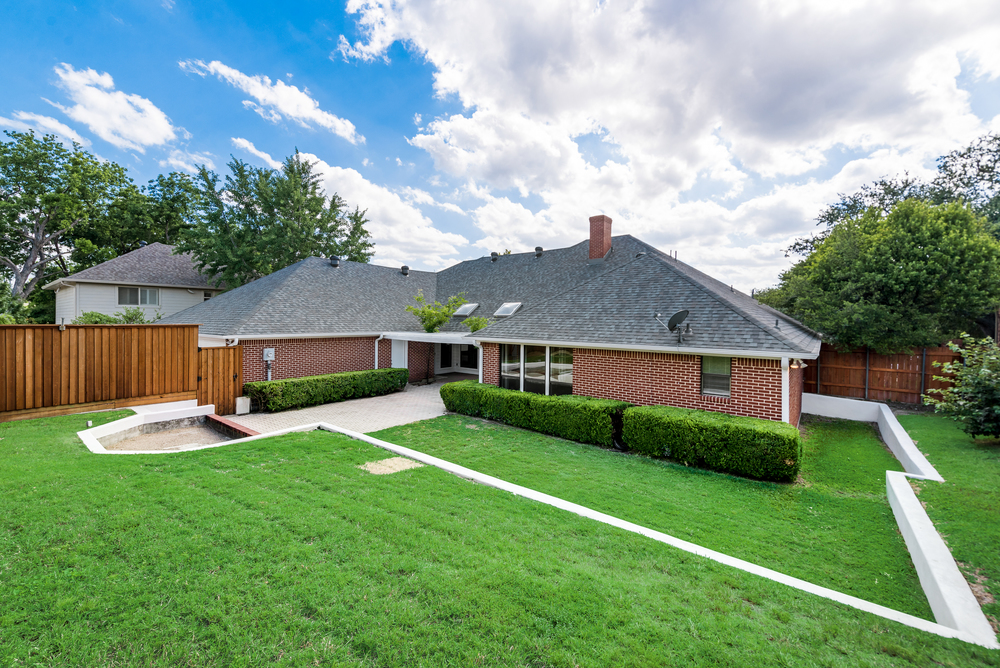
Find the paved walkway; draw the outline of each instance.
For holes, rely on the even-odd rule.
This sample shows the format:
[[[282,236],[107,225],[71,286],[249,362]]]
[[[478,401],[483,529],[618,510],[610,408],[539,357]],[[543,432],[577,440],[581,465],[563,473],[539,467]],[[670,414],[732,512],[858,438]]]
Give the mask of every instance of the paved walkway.
[[[358,399],[275,413],[257,413],[239,416],[226,416],[229,420],[263,433],[323,421],[357,432],[366,433],[444,415],[446,410],[438,392],[444,383],[472,377],[453,374],[447,380],[417,387],[408,385],[405,391],[377,397]]]

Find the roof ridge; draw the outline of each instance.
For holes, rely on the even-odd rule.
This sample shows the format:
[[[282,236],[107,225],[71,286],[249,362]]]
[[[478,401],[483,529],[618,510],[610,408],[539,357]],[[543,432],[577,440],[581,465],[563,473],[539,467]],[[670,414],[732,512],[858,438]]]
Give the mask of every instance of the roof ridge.
[[[794,341],[778,328],[770,327],[753,314],[749,312],[737,301],[726,298],[677,268],[674,264],[681,261],[665,256],[659,249],[654,249],[653,257],[676,274],[705,293],[716,301],[734,310],[751,324],[763,332],[792,348],[800,351],[803,347]],[[708,279],[717,282],[724,287],[724,283],[685,263],[680,263]],[[789,322],[802,326],[798,322],[785,316]],[[777,335],[773,330],[777,329]]]

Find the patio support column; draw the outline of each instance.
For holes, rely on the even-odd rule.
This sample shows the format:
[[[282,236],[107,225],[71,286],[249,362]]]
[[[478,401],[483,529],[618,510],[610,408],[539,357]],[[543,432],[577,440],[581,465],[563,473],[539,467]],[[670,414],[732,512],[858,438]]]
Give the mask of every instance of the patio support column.
[[[545,394],[547,397],[550,393],[550,366],[551,362],[550,357],[550,347],[546,345],[545,350]]]
[[[477,345],[478,373],[478,382],[481,383],[483,382],[483,351],[482,344]]]
[[[521,343],[520,348],[520,362],[519,366],[520,370],[520,374],[519,383],[520,381],[519,389],[522,393],[524,390],[525,364],[525,345]]]

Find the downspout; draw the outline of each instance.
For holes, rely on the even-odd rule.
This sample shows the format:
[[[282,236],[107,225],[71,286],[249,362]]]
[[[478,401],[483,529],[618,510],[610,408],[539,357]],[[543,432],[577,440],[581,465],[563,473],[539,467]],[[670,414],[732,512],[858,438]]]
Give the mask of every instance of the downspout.
[[[789,358],[783,357],[781,360],[781,376],[782,386],[781,393],[782,409],[781,407],[782,415],[781,420],[786,423],[790,423],[789,390],[790,392],[789,373]]]
[[[385,332],[375,339],[374,369],[377,370],[379,369],[379,342],[385,338]]]
[[[477,347],[478,369],[478,381],[480,384],[483,383],[483,352],[482,343],[478,340],[473,340],[473,344]]]

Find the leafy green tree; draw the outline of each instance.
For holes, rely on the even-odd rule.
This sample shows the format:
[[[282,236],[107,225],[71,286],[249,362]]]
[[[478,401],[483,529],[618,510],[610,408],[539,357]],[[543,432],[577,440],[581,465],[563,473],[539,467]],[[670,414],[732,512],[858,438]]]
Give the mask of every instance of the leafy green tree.
[[[949,347],[962,355],[962,362],[934,363],[944,374],[951,374],[950,378],[935,376],[935,380],[950,381],[951,385],[944,389],[930,389],[927,394],[939,394],[940,399],[924,395],[925,402],[935,406],[936,411],[950,416],[961,424],[961,428],[972,436],[1000,437],[1000,349],[995,341],[989,338],[978,340],[963,332],[961,345],[949,342]]]
[[[931,185],[929,195],[932,202],[939,203],[960,201],[967,203],[979,214],[986,218],[988,230],[996,237],[1000,238],[1000,134],[988,134],[979,138],[967,147],[952,152],[938,159],[938,175]]]
[[[809,256],[782,274],[778,288],[758,294],[756,298],[804,322],[842,350],[868,346],[880,353],[897,353],[923,346],[935,346],[974,325],[977,316],[1000,305],[1000,243],[986,232],[985,221],[961,203],[933,205],[913,199],[897,204],[887,215],[874,206],[861,215],[837,222]]]
[[[464,319],[462,324],[469,328],[470,332],[475,332],[488,326],[490,322],[487,318],[479,316],[472,316]]]
[[[5,131],[10,140],[0,143],[0,266],[9,272],[11,295],[18,303],[28,298],[44,276],[49,265],[63,261],[64,241],[71,231],[98,216],[117,198],[122,190],[132,186],[123,167],[114,163],[102,162],[76,144],[68,150],[52,135],[37,137],[33,132],[23,133]]]
[[[405,307],[407,311],[413,313],[417,318],[426,332],[431,333],[437,332],[452,316],[457,309],[467,301],[463,298],[464,293],[450,297],[444,305],[437,301],[432,304],[428,303],[421,290],[418,290],[418,294],[414,296],[417,306],[410,305]]]
[[[252,166],[235,158],[228,164],[231,173],[221,182],[218,175],[202,166],[195,181],[198,188],[197,213],[192,227],[184,232],[174,252],[189,252],[195,257],[197,269],[230,288],[239,286],[311,256],[335,256],[366,263],[373,254],[363,211],[345,212],[343,200],[336,194],[329,196],[322,189],[320,176],[312,164],[297,153],[285,160],[280,171]]]
[[[126,307],[121,311],[116,312],[113,316],[94,311],[85,312],[71,322],[74,324],[153,324],[161,319],[161,315],[157,314],[155,318],[151,319],[147,319],[144,310],[138,307]]]

